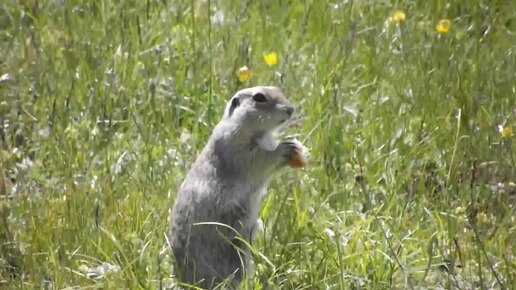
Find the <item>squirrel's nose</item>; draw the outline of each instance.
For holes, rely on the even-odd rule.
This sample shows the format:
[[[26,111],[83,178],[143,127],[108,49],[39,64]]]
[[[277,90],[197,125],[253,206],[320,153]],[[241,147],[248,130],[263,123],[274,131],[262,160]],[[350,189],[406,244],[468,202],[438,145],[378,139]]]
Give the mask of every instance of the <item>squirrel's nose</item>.
[[[290,106],[288,106],[286,110],[288,115],[291,116],[293,114],[294,110],[294,108]]]

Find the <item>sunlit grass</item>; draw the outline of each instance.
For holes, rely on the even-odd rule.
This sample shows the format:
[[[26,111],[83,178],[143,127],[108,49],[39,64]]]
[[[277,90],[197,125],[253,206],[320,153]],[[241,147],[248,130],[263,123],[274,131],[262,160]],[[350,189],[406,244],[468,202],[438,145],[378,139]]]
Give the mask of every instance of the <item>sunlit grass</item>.
[[[0,7],[0,286],[10,288],[74,287],[133,288],[160,288],[174,283],[167,244],[168,212],[182,178],[219,119],[226,100],[239,88],[261,84],[278,85],[286,92],[303,120],[300,127],[291,131],[311,149],[311,163],[305,170],[287,171],[273,182],[260,214],[265,227],[255,245],[255,275],[249,282],[251,289],[433,289],[511,288],[516,282],[515,246],[516,160],[513,129],[516,125],[516,11],[510,1],[375,1],[121,1],[3,1]]]

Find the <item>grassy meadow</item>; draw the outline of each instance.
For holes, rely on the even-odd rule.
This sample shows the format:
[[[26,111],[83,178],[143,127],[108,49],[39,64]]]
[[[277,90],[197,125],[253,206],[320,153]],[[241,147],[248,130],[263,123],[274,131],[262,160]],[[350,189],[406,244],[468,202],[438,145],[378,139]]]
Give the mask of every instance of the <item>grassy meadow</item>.
[[[255,275],[247,281],[250,289],[510,289],[516,286],[516,154],[516,82],[516,5],[512,0],[430,1],[321,1],[313,0],[125,1],[3,0],[0,4],[0,289],[163,289],[174,285],[171,256],[167,248],[168,213],[179,185],[221,115],[226,101],[239,89],[254,85],[279,85],[297,107],[296,115],[304,121],[284,133],[297,135],[311,151],[310,165],[300,170],[285,170],[271,185],[260,215],[265,227],[254,245]]]

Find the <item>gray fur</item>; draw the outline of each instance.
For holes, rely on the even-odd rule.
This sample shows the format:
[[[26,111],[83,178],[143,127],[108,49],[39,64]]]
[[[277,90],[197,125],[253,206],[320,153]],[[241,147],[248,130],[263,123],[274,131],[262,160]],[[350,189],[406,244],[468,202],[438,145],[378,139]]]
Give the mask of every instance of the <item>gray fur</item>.
[[[275,140],[273,132],[279,128],[291,115],[293,108],[277,87],[254,87],[239,91],[227,104],[222,120],[215,127],[206,145],[192,166],[180,188],[171,215],[171,225],[169,237],[176,262],[177,273],[182,282],[210,289],[225,280],[229,280],[229,286],[236,289],[251,267],[249,251],[242,239],[248,243],[252,242],[262,199],[270,179],[278,170],[287,165],[292,155],[298,148],[291,142],[285,141],[280,143]],[[267,96],[267,102],[254,102],[253,97],[257,92]],[[233,98],[239,98],[238,102],[232,102]],[[268,143],[269,148],[260,144]]]

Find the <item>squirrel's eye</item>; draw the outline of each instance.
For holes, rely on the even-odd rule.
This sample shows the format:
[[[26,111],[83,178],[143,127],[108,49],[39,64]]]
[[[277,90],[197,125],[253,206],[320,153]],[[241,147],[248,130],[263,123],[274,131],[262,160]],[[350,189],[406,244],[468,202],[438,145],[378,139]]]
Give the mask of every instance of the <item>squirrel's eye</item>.
[[[267,100],[267,98],[262,93],[258,93],[253,96],[253,100],[257,102],[266,102]]]

